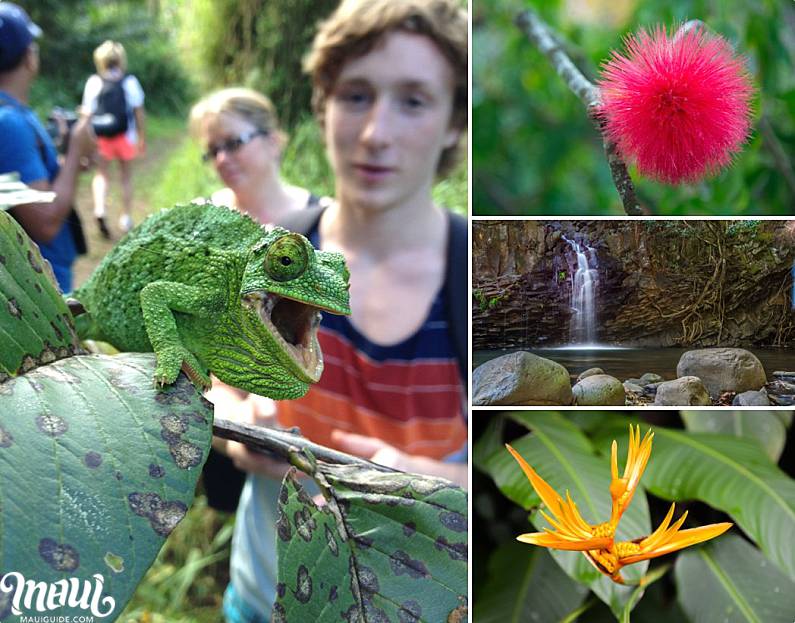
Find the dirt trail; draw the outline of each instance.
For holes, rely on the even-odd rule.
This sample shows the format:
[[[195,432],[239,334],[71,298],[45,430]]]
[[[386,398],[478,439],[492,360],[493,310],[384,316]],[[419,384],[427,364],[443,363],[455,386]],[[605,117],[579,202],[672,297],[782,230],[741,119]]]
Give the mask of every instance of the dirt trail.
[[[76,202],[87,240],[88,254],[78,258],[74,266],[74,282],[75,288],[83,283],[101,260],[122,236],[117,223],[121,212],[121,197],[118,164],[111,164],[106,221],[113,237],[111,241],[101,238],[93,213],[93,202],[91,190],[92,170],[81,175]],[[145,157],[134,161],[133,178],[134,191],[133,200],[133,220],[136,225],[154,210],[163,206],[151,205],[142,188],[157,178],[158,172],[163,169],[172,152],[185,137],[181,134],[170,135],[149,140]]]

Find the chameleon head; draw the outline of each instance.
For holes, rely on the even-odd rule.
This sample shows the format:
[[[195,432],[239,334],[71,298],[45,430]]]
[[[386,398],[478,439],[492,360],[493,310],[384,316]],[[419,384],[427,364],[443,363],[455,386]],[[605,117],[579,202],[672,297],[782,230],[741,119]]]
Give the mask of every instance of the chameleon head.
[[[279,387],[264,391],[237,386],[276,398],[284,398],[282,387],[296,384],[304,386],[304,390],[296,393],[302,396],[307,385],[318,381],[323,368],[322,356],[317,339],[317,331],[322,311],[338,314],[350,314],[349,299],[349,274],[342,254],[315,250],[305,237],[277,227],[267,234],[263,241],[253,249],[245,270],[240,295],[244,322],[263,344],[259,347],[270,357],[282,376],[275,385]],[[259,330],[251,328],[258,325]]]

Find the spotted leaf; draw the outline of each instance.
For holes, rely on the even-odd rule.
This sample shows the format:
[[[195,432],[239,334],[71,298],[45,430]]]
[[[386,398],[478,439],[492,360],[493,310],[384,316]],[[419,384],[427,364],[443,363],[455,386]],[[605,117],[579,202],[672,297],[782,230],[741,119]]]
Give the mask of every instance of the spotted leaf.
[[[183,375],[166,390],[155,390],[151,382],[155,362],[152,354],[125,354],[116,356],[75,356],[39,367],[0,384],[0,620],[9,623],[37,612],[23,608],[19,615],[12,610],[13,591],[2,591],[2,583],[15,590],[21,578],[48,583],[75,580],[101,586],[101,598],[111,598],[114,606],[107,622],[119,615],[164,542],[191,504],[198,476],[209,451],[212,428],[212,410]],[[57,615],[92,615],[79,605],[57,609]],[[106,613],[109,602],[100,610]]]
[[[463,490],[444,480],[400,473],[387,473],[355,466],[330,465],[319,462],[314,477],[325,493],[329,503],[319,509],[304,491],[293,473],[286,477],[280,494],[278,535],[279,581],[273,621],[366,622],[467,621],[467,496]]]

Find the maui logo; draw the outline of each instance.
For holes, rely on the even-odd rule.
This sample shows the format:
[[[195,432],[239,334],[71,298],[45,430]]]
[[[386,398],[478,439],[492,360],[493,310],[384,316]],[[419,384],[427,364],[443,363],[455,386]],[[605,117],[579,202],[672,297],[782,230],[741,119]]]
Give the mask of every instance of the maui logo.
[[[104,618],[111,614],[115,607],[115,599],[109,596],[102,597],[104,578],[101,574],[93,574],[93,582],[86,580],[82,582],[76,578],[64,579],[49,583],[41,581],[26,580],[22,574],[17,572],[9,572],[0,579],[0,592],[7,593],[13,592],[11,614],[20,615],[24,611],[46,612],[62,608],[89,610],[95,617]],[[10,580],[17,580],[13,584]]]

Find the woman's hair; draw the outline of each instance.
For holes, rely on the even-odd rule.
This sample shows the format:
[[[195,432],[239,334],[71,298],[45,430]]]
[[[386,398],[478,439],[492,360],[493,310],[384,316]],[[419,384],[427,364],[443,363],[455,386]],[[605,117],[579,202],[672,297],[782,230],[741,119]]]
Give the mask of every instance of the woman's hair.
[[[468,25],[466,12],[456,0],[344,0],[335,12],[321,24],[312,46],[304,61],[304,70],[311,75],[313,86],[313,109],[318,120],[323,123],[327,100],[345,63],[370,52],[385,34],[398,31],[420,34],[429,38],[452,66],[454,78],[453,108],[450,123],[453,128],[466,130],[468,119]],[[449,172],[455,163],[458,149],[457,144],[442,151],[437,171],[438,176]]]
[[[219,90],[204,97],[192,107],[189,119],[190,132],[196,137],[200,136],[202,129],[202,122],[209,116],[216,116],[222,113],[231,113],[245,120],[258,129],[276,136],[282,145],[286,138],[279,127],[275,109],[269,98],[254,90],[242,87],[233,87]]]
[[[93,55],[95,66],[98,72],[101,73],[113,68],[118,68],[122,71],[126,71],[127,65],[127,59],[125,49],[121,43],[110,40],[107,40],[96,48]]]

